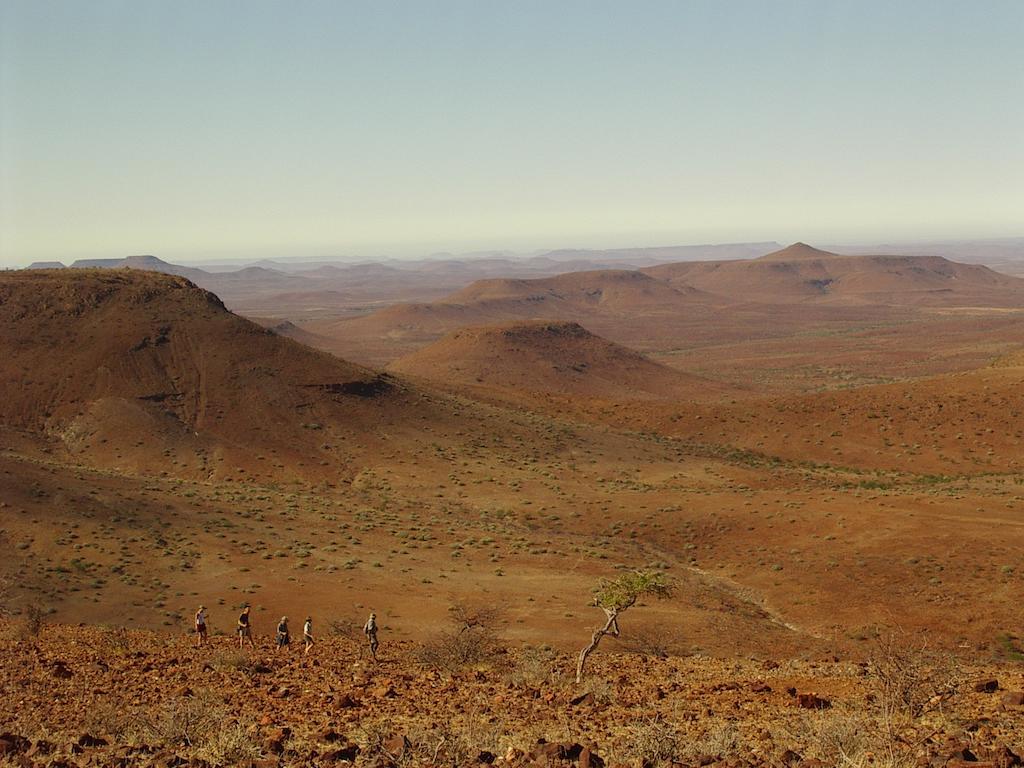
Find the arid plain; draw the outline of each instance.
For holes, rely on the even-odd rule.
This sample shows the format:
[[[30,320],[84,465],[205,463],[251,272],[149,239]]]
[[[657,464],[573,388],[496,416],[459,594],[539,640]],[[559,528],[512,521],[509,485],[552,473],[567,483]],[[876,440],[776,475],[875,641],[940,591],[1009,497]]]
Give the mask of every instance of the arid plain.
[[[323,765],[329,728],[360,744],[363,754],[331,759],[432,762],[392,739],[444,716],[429,700],[441,685],[464,723],[489,724],[467,751],[524,750],[510,762],[581,762],[575,740],[619,763],[838,762],[813,723],[791,721],[803,702],[813,718],[877,718],[879,651],[954,663],[960,681],[939,722],[912,721],[889,757],[915,761],[970,748],[997,765],[1001,748],[1021,750],[1019,709],[972,685],[987,677],[1019,692],[1024,578],[1024,279],[977,264],[926,255],[839,255],[799,243],[782,249],[756,243],[713,261],[634,251],[603,262],[593,254],[525,266],[436,266],[434,283],[365,268],[349,302],[324,294],[323,284],[261,267],[216,276],[145,259],[112,268],[26,270],[0,274],[0,543],[9,631],[1,693],[14,702],[0,721],[24,737],[39,708],[51,733],[102,736],[97,765],[128,737],[85,716],[111,694],[94,666],[106,663],[129,688],[134,648],[159,687],[193,700],[211,676],[234,720],[252,729],[249,759]],[[561,677],[604,615],[590,603],[595,584],[635,568],[663,572],[675,587],[669,599],[644,599],[621,619],[622,637],[602,643],[593,671],[606,687],[577,689]],[[449,636],[454,609],[486,616],[489,653],[455,668],[422,651]],[[324,639],[307,660],[270,654],[269,635],[285,613],[297,627],[310,614]],[[251,603],[263,673],[230,651],[235,615]],[[350,634],[372,609],[378,615],[387,662],[370,666]],[[116,756],[125,765],[178,757],[220,764],[211,752],[149,739],[150,752]],[[208,607],[215,648],[195,651],[183,637],[200,602]],[[662,729],[681,743],[672,756],[644,755],[637,735]],[[55,662],[65,656],[77,683],[46,704]],[[263,732],[286,726],[304,746],[266,745]],[[785,689],[835,698],[828,715]],[[539,737],[565,743],[561,754],[533,754]],[[373,750],[373,723],[393,745]],[[132,706],[155,706],[142,685]],[[313,691],[329,668],[338,685]],[[446,755],[449,764],[488,758]],[[66,759],[91,760],[88,746]]]

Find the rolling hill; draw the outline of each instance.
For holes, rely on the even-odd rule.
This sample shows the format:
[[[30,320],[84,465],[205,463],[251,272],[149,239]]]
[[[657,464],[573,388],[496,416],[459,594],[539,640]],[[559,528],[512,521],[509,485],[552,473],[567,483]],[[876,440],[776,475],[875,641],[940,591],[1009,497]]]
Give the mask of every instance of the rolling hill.
[[[519,393],[539,392],[571,397],[615,399],[699,398],[720,394],[723,389],[720,385],[678,372],[654,362],[634,351],[593,334],[575,322],[533,322],[466,328],[453,332],[436,342],[391,364],[389,370],[449,385],[479,387]]]
[[[0,339],[0,388],[7,394],[0,404],[0,425],[53,438],[73,453],[100,465],[199,477],[282,472],[317,474],[321,461],[333,467],[373,443],[381,408],[396,413],[409,408],[407,397],[393,380],[291,341],[228,312],[218,298],[180,277],[136,270],[69,270],[5,273],[0,279],[0,322],[6,330]],[[361,438],[343,449],[310,425],[340,424]]]
[[[868,255],[844,256],[820,250],[802,243],[795,244],[752,260],[677,263],[646,268],[643,273],[664,280],[673,286],[695,288],[730,299],[774,304],[800,302],[855,303],[909,306],[1024,306],[1024,281],[976,264],[962,264],[937,256]]]

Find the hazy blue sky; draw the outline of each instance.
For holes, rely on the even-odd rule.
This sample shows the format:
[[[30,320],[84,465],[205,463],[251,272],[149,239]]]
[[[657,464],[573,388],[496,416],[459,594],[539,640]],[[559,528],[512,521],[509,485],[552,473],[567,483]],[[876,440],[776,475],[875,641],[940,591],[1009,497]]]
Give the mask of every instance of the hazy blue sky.
[[[773,239],[823,242],[1024,235],[1024,0],[859,0],[580,1],[343,2],[0,0],[0,263],[19,264],[35,259],[152,253],[171,259],[209,256],[414,253],[443,248],[609,246]]]

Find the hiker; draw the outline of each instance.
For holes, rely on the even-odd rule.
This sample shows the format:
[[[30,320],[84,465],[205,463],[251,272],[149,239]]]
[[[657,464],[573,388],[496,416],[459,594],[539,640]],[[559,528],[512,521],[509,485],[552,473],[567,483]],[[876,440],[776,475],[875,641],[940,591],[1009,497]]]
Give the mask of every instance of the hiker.
[[[279,649],[290,644],[290,634],[288,624],[288,620],[286,616],[282,616],[277,628],[277,633],[276,637],[277,647]]]
[[[309,651],[314,644],[312,633],[312,621],[311,617],[307,616],[303,628],[304,654],[308,654]]]
[[[206,644],[207,640],[206,609],[204,605],[200,605],[195,615],[195,629],[197,636],[197,647],[202,647]]]
[[[370,648],[374,661],[378,661],[376,652],[379,645],[377,634],[378,629],[376,621],[376,614],[371,612],[368,620],[364,626],[363,630],[368,639]]]
[[[237,621],[237,631],[239,639],[239,649],[243,648],[247,639],[250,646],[255,650],[255,645],[252,638],[250,619],[250,606],[245,606]]]

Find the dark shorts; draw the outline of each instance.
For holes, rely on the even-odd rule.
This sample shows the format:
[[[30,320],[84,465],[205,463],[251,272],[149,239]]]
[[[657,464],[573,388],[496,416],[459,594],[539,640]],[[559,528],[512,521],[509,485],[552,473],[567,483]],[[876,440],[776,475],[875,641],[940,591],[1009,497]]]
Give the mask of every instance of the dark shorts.
[[[196,624],[196,633],[205,635],[207,632],[207,628],[205,624]]]

